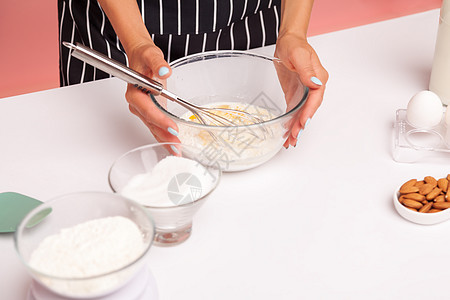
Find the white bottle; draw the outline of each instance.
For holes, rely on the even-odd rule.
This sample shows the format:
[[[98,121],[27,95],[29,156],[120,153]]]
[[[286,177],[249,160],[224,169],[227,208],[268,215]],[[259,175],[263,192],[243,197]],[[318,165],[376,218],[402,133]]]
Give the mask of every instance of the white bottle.
[[[445,106],[450,104],[450,0],[443,0],[440,12],[440,17],[434,57],[430,81],[429,86],[429,90],[437,94]]]

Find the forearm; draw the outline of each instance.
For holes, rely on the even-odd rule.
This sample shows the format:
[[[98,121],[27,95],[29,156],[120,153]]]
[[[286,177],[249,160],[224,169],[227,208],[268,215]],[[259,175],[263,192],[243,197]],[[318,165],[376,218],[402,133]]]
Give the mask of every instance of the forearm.
[[[134,48],[143,42],[148,42],[152,40],[144,24],[136,0],[97,0],[108,17],[126,52],[129,53]]]
[[[282,0],[281,12],[280,35],[287,34],[294,34],[302,38],[306,39],[310,16],[313,5],[314,0]]]

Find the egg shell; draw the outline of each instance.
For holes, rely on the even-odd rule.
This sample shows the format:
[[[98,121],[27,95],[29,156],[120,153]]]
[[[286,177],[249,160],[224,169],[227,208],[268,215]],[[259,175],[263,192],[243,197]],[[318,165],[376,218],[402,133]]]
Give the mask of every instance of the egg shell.
[[[434,93],[430,91],[421,91],[412,97],[408,104],[407,109],[407,119],[408,123],[414,127],[419,128],[429,128],[433,127],[437,125],[441,122],[443,113],[443,106],[439,96]]]

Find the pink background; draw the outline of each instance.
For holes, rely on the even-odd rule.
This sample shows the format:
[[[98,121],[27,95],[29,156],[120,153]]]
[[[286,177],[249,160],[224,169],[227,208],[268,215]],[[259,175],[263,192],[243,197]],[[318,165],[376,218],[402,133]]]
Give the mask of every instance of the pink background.
[[[0,6],[0,98],[59,87],[58,66],[58,38],[57,5],[56,1],[43,0],[23,1],[2,0]],[[311,18],[309,33],[310,36],[398,17],[440,7],[442,0],[316,0]]]

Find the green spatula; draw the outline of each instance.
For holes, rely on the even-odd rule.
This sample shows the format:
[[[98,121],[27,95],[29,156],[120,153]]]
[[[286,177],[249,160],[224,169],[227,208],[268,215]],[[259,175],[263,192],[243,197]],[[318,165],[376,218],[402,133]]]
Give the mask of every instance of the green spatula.
[[[29,212],[36,207],[43,203],[43,202],[27,196],[18,193],[12,192],[5,192],[0,194],[0,233],[7,233],[14,232],[19,224],[26,215]],[[37,214],[27,223],[27,227],[31,227],[37,224],[51,212],[51,209],[47,209]]]

